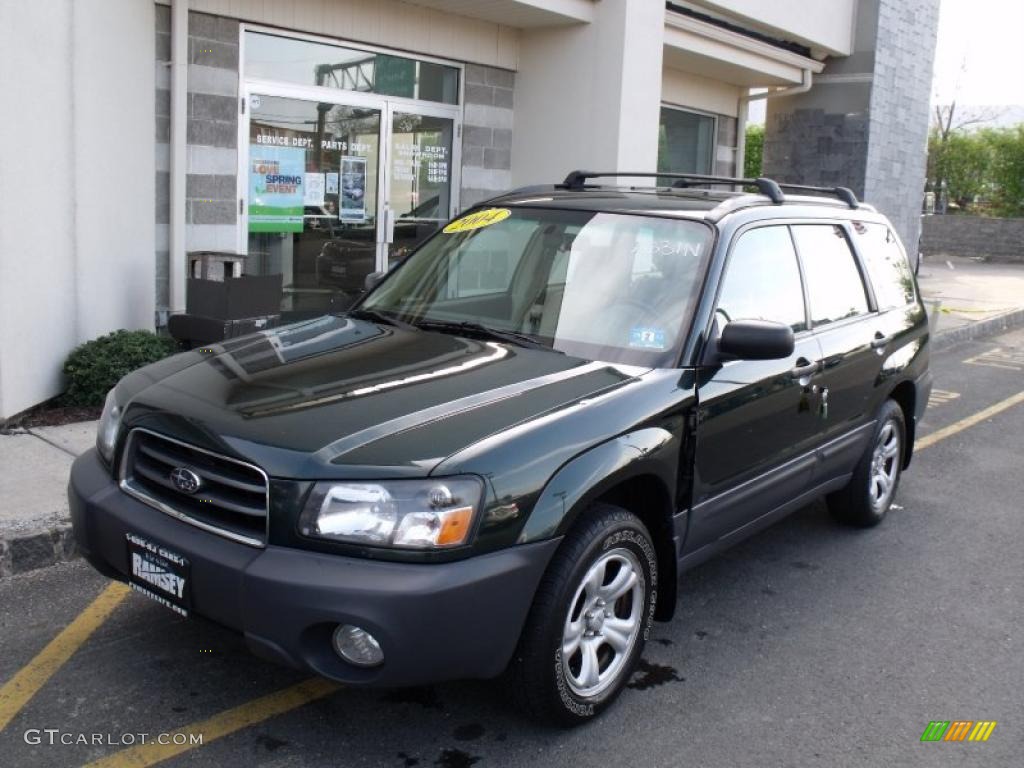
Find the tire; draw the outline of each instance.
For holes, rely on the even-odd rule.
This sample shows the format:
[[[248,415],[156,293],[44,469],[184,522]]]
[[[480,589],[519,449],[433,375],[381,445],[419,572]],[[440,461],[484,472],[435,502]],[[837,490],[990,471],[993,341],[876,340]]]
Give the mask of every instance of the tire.
[[[884,518],[896,495],[901,475],[906,441],[906,425],[902,408],[890,398],[882,406],[877,423],[870,442],[855,469],[850,483],[843,489],[828,496],[827,500],[830,511],[841,522],[858,527],[871,527],[880,523]]]
[[[575,726],[593,719],[613,703],[630,678],[642,654],[654,616],[658,572],[654,546],[645,525],[629,511],[604,503],[591,506],[565,537],[541,581],[507,674],[515,701],[525,714],[545,724]]]

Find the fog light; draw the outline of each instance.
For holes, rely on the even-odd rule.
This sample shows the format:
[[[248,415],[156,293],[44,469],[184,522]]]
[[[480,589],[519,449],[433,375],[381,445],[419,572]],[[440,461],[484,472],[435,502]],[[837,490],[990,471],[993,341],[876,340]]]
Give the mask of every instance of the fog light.
[[[377,640],[367,631],[359,627],[351,625],[340,625],[333,634],[333,643],[335,651],[345,660],[355,665],[365,667],[377,666],[383,662],[383,653]]]

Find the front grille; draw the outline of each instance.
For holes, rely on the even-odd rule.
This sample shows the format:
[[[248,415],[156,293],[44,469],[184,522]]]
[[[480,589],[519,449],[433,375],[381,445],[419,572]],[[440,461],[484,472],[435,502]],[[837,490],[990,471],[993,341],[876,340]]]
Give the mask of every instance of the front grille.
[[[266,474],[256,466],[220,455],[143,429],[135,429],[129,435],[121,465],[121,486],[124,491],[155,508],[204,529],[253,546],[265,546],[267,538],[268,510],[268,482]],[[189,494],[189,481],[197,477],[200,481],[198,489]],[[178,483],[171,477],[178,474]]]

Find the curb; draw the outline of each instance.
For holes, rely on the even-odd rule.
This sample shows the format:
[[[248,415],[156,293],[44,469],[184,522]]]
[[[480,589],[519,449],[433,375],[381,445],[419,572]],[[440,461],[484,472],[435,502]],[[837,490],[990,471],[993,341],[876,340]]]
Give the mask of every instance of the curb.
[[[60,524],[46,530],[0,538],[0,579],[76,559],[80,556],[70,523]]]
[[[974,340],[998,334],[1017,327],[1024,326],[1024,308],[1008,311],[990,318],[959,327],[934,334],[931,341],[931,348],[934,353],[943,350],[965,341]]]
[[[0,537],[0,579],[79,558],[80,554],[70,524],[61,524],[45,530],[6,538]],[[961,327],[934,334],[932,338],[932,352],[941,351],[962,342],[991,336],[1024,325],[1024,307]]]

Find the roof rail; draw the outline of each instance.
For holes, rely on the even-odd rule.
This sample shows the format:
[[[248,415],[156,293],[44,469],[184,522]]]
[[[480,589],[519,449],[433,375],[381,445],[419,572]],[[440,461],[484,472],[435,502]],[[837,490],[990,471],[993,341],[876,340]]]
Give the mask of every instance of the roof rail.
[[[678,188],[701,185],[720,184],[756,187],[760,193],[766,196],[776,204],[780,204],[785,201],[784,189],[800,192],[811,192],[835,196],[851,208],[859,208],[859,202],[853,191],[845,187],[822,187],[782,183],[763,177],[753,179],[732,177],[664,172],[596,172],[581,170],[574,170],[568,174],[562,184],[556,186],[571,190],[583,190],[587,179],[606,177],[671,178],[676,180],[672,186]]]
[[[671,178],[676,180],[673,186],[677,188],[700,185],[715,184],[753,186],[776,203],[781,203],[785,198],[779,186],[773,180],[765,178],[750,179],[718,176],[664,172],[596,172],[580,170],[574,170],[567,175],[560,187],[571,190],[583,190],[588,178],[609,177]]]
[[[822,194],[827,194],[835,196],[851,208],[855,209],[859,207],[859,202],[854,192],[849,188],[840,186],[834,187],[825,187],[784,183],[779,183],[780,187],[785,190],[791,190],[801,192],[810,192]]]

